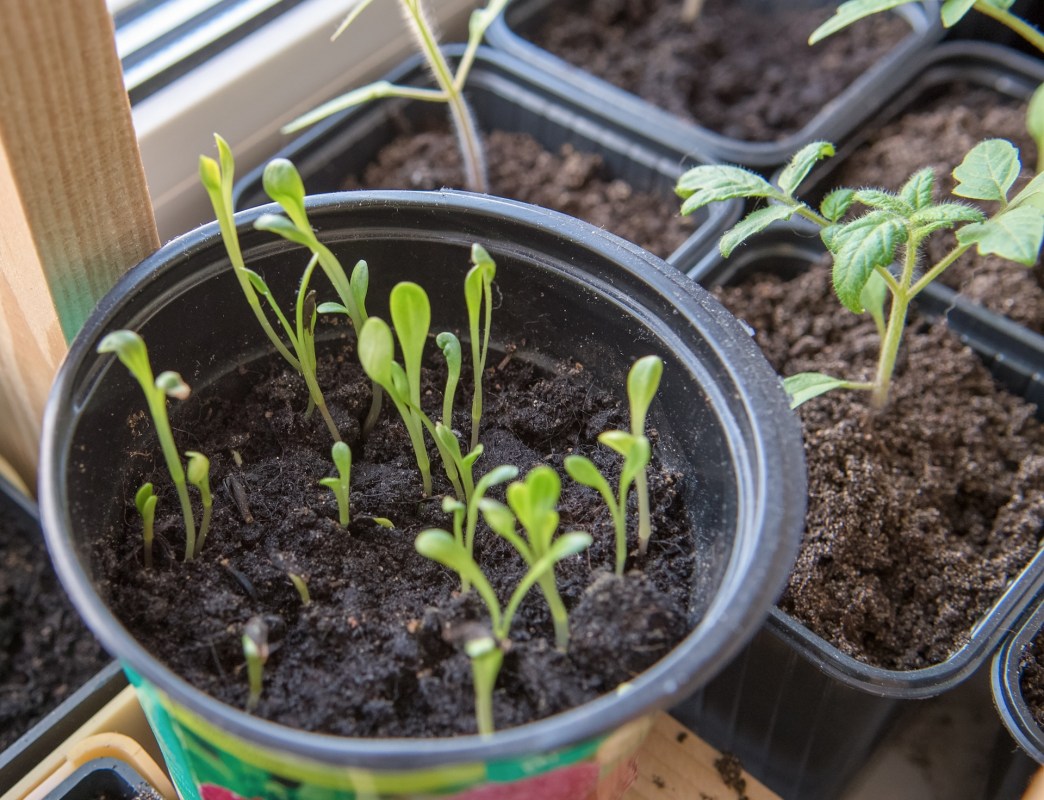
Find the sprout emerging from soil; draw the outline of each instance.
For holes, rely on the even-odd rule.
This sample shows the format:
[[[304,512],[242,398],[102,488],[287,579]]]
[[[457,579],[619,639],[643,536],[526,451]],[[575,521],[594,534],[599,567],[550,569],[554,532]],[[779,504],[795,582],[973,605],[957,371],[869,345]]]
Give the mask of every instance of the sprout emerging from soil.
[[[489,254],[481,245],[473,244],[471,256],[474,265],[469,271],[465,279],[465,297],[468,314],[473,367],[474,388],[472,407],[472,424],[471,447],[475,448],[478,444],[483,399],[482,394],[482,381],[488,352],[492,313],[492,285],[496,272],[496,266]],[[480,338],[480,316],[481,320],[481,341]]]
[[[292,572],[287,575],[299,596],[303,605],[306,606],[312,602],[307,584],[303,576]]]
[[[535,583],[543,584],[549,577],[553,586],[554,578],[553,570],[556,563],[589,547],[592,541],[590,535],[580,532],[570,532],[559,537],[538,557],[532,560],[526,559],[529,569],[512,593],[506,608],[502,609],[495,592],[479,565],[454,536],[443,530],[432,529],[421,532],[414,545],[420,554],[453,570],[465,581],[473,586],[486,606],[490,616],[492,635],[470,640],[465,648],[472,662],[476,695],[476,715],[479,732],[485,736],[493,732],[492,693],[501,664],[505,645],[509,638],[511,622],[525,596]],[[531,556],[533,552],[519,540]]]
[[[253,617],[245,624],[242,639],[242,645],[247,668],[249,691],[246,707],[247,712],[253,712],[259,704],[263,687],[263,670],[269,656],[268,637],[268,628],[261,617]]]
[[[682,175],[675,190],[684,199],[683,215],[712,202],[742,197],[765,199],[769,204],[752,212],[722,237],[719,248],[726,258],[734,248],[775,221],[800,216],[822,227],[821,238],[833,257],[833,287],[842,304],[854,313],[871,312],[883,340],[873,381],[852,381],[819,373],[800,373],[784,380],[792,408],[833,389],[870,390],[875,407],[885,407],[910,302],[964,253],[975,247],[981,256],[992,254],[1031,267],[1038,259],[1044,237],[1044,175],[1038,175],[1012,198],[1011,190],[1021,171],[1018,149],[1008,141],[993,138],[976,145],[952,172],[958,183],[953,192],[957,197],[997,204],[991,216],[965,202],[933,202],[934,176],[930,167],[913,174],[898,193],[873,188],[832,190],[815,210],[794,196],[794,192],[818,160],[835,154],[832,144],[812,142],[797,153],[774,184],[743,168],[727,166],[700,166]],[[956,245],[940,260],[921,271],[919,254],[928,237],[935,232],[956,228]],[[869,211],[846,220],[846,216],[858,203]],[[892,268],[898,256],[902,262]]]
[[[452,332],[442,332],[436,338],[436,344],[442,350],[447,366],[447,382],[443,397],[442,425],[452,430],[452,417],[456,391],[461,371],[462,355],[461,345],[458,338]]]
[[[143,521],[143,543],[144,565],[146,569],[151,569],[153,564],[152,549],[154,534],[154,527],[155,511],[158,499],[153,490],[153,483],[147,482],[140,487],[135,496],[135,505]]]
[[[557,589],[553,565],[567,556],[584,549],[587,545],[578,550],[572,549],[580,540],[590,543],[591,537],[587,533],[571,532],[554,539],[559,523],[559,515],[556,509],[560,495],[561,483],[557,473],[548,466],[542,465],[531,470],[522,481],[512,482],[507,489],[507,506],[488,498],[481,500],[478,505],[489,528],[510,543],[532,570],[548,558],[552,559],[550,566],[540,570],[537,580],[550,610],[555,632],[556,646],[564,652],[568,647],[569,639],[568,613]],[[523,538],[516,532],[516,523],[521,524],[526,534]]]
[[[187,451],[185,454],[188,460],[186,472],[189,483],[196,487],[200,494],[203,510],[199,531],[192,557],[198,557],[202,549],[211,523],[213,500],[210,487],[210,460],[202,453],[195,451]]]
[[[429,432],[439,452],[447,476],[459,501],[466,503],[473,491],[473,465],[483,451],[480,444],[464,455],[453,431],[441,423],[433,423],[421,409],[420,400],[421,363],[430,325],[431,310],[427,295],[418,284],[403,281],[393,288],[390,298],[391,317],[403,356],[403,366],[394,361],[394,343],[391,330],[383,320],[371,316],[364,325],[359,335],[359,356],[364,370],[392,399],[407,429],[422,478],[424,495],[430,496],[432,489],[429,461],[423,435],[425,429]]]
[[[488,192],[485,160],[481,141],[470,109],[464,97],[463,90],[480,44],[488,28],[505,8],[509,0],[492,0],[486,8],[474,11],[470,19],[467,45],[455,72],[451,70],[437,43],[437,38],[423,0],[400,0],[404,17],[420,51],[428,64],[438,89],[398,85],[385,81],[380,81],[358,88],[328,102],[292,122],[283,129],[284,133],[292,132],[346,109],[383,98],[403,98],[448,104],[464,166],[466,188],[479,192]],[[374,0],[360,0],[350,12],[334,34],[335,40]]]
[[[331,452],[331,456],[338,473],[337,477],[329,477],[321,479],[318,483],[332,491],[336,498],[339,514],[339,524],[345,528],[349,523],[349,498],[351,463],[352,455],[349,446],[342,441],[334,442]]]
[[[294,165],[286,159],[276,158],[267,164],[263,173],[263,186],[268,196],[282,207],[286,215],[264,214],[254,224],[255,228],[273,233],[310,250],[338,295],[340,304],[324,304],[317,309],[321,312],[337,311],[348,315],[358,336],[367,318],[365,303],[369,282],[368,266],[365,261],[357,262],[349,279],[337,256],[318,239],[309,221],[305,205],[305,188],[299,173]],[[374,384],[371,407],[362,425],[363,435],[367,435],[376,423],[380,410],[382,398],[379,388]]]
[[[1013,0],[946,0],[940,4],[940,12],[943,25],[948,28],[953,27],[973,8],[977,11],[996,20],[1044,52],[1044,34],[1009,10]],[[813,44],[865,17],[917,1],[913,0],[847,0],[838,7],[835,14],[812,33],[808,44]]]
[[[97,349],[98,353],[115,353],[141,387],[157,433],[168,471],[175,486],[181,506],[186,537],[185,561],[192,560],[195,551],[196,531],[192,507],[187,488],[185,470],[175,443],[166,407],[167,396],[183,400],[189,396],[191,390],[178,373],[167,370],[154,378],[145,342],[137,333],[129,330],[119,330],[104,336]]]

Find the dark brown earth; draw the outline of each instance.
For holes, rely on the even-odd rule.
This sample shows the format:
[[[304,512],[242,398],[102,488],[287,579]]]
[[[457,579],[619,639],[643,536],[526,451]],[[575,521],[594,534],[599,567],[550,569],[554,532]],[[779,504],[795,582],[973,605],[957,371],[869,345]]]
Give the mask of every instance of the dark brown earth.
[[[804,544],[779,606],[847,654],[874,665],[897,669],[921,668],[942,661],[967,640],[968,632],[1035,552],[1044,523],[1044,431],[1034,416],[1034,407],[999,389],[978,358],[945,329],[915,318],[909,323],[888,409],[880,413],[871,408],[864,392],[832,392],[801,406],[809,480],[809,503]],[[784,375],[813,370],[860,380],[872,379],[878,340],[872,321],[843,310],[832,294],[828,266],[824,264],[785,284],[773,276],[721,291],[725,304],[757,330],[757,339],[773,366]]]
[[[1031,711],[1039,727],[1044,728],[1044,636],[1038,633],[1028,648],[1021,653],[1020,664],[1020,686],[1023,698]]]
[[[26,523],[23,516],[14,511],[6,498],[0,498],[0,750],[4,749],[105,665],[109,658],[83,624],[66,597],[53,570],[39,529]]]
[[[565,145],[556,153],[548,152],[529,134],[494,132],[485,137],[490,186],[493,194],[560,211],[610,231],[662,257],[666,257],[689,237],[694,229],[693,220],[681,217],[675,202],[654,194],[634,191],[626,181],[609,178],[600,155],[576,151],[571,145]],[[437,190],[446,187],[462,187],[464,183],[460,154],[453,136],[446,129],[404,134],[385,146],[361,178],[351,177],[342,188]]]
[[[988,89],[960,84],[926,99],[922,107],[909,111],[886,125],[846,161],[836,180],[837,185],[858,187],[872,185],[895,191],[917,170],[932,166],[937,178],[936,200],[954,200],[949,195],[955,184],[951,173],[971,148],[986,138],[1002,138],[1013,142],[1022,153],[1023,175],[1012,191],[1017,190],[1032,177],[1038,151],[1025,129],[1026,105]],[[992,256],[983,257],[972,251],[963,256],[942,275],[940,280],[970,298],[1040,333],[1044,333],[1044,269],[1040,262],[1032,269]],[[936,234],[928,244],[926,263],[935,263],[948,253],[956,241],[952,234]]]
[[[95,545],[104,591],[120,619],[150,651],[201,690],[240,708],[248,697],[241,638],[244,624],[255,615],[266,620],[273,652],[265,669],[259,715],[302,729],[354,736],[444,736],[474,732],[471,668],[457,641],[468,626],[485,625],[486,611],[473,592],[462,596],[455,576],[415,553],[413,541],[422,528],[449,526],[439,498],[424,499],[409,440],[390,403],[364,446],[358,439],[358,422],[370,404],[369,383],[341,344],[321,363],[320,378],[333,414],[353,451],[350,526],[339,528],[333,495],[316,482],[332,472],[329,435],[318,418],[303,421],[304,386],[273,363],[242,370],[221,397],[186,403],[175,423],[182,449],[199,449],[211,455],[216,523],[200,558],[186,565],[177,559],[183,535],[168,480],[161,474],[151,434],[131,461],[125,489],[126,521]],[[588,530],[597,538],[591,550],[557,566],[558,587],[571,613],[572,640],[568,655],[555,650],[547,606],[536,589],[527,596],[516,619],[495,698],[495,722],[502,728],[554,714],[610,690],[662,657],[689,630],[688,610],[695,577],[694,539],[681,504],[682,476],[656,468],[651,475],[655,530],[648,558],[622,579],[610,577],[613,534],[609,513],[596,493],[563,480],[560,530]],[[541,463],[560,470],[569,452],[585,453],[612,474],[616,457],[594,444],[597,433],[626,423],[620,397],[599,388],[593,375],[577,363],[545,375],[516,357],[487,372],[482,455],[476,475],[504,462],[517,465],[523,473]],[[503,601],[521,577],[521,558],[482,524],[476,540],[476,556]],[[143,570],[139,525],[131,504],[136,486],[152,477],[160,491],[155,570]],[[441,407],[442,377],[425,370],[424,406],[436,414]],[[304,607],[287,576],[290,571],[305,576],[313,602]],[[234,481],[245,490],[251,523],[228,495]],[[434,452],[432,468],[436,494],[449,490]],[[470,430],[468,416],[459,412],[454,421],[459,430]],[[372,516],[391,518],[394,529],[377,526]],[[466,392],[456,407],[471,408]]]
[[[877,15],[812,47],[806,43],[811,32],[834,11],[835,3],[813,9],[738,0],[707,0],[701,15],[694,24],[680,20],[681,0],[560,0],[551,6],[543,23],[531,37],[534,42],[562,58],[678,116],[725,135],[744,140],[773,141],[797,131],[911,30],[900,17]]]

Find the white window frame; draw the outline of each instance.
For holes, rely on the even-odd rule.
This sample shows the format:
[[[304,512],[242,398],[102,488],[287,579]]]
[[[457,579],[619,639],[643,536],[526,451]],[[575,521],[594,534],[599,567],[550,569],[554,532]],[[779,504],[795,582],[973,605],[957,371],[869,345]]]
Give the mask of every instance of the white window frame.
[[[324,100],[381,75],[411,52],[411,41],[401,19],[398,0],[376,0],[335,43],[328,40],[352,4],[330,0],[307,0],[133,106],[133,118],[162,241],[212,220],[212,212],[196,175],[199,154],[214,155],[213,133],[219,133],[230,142],[237,159],[237,174],[242,176],[290,140],[278,130],[283,124]],[[432,9],[447,42],[461,40],[477,0],[432,0]]]

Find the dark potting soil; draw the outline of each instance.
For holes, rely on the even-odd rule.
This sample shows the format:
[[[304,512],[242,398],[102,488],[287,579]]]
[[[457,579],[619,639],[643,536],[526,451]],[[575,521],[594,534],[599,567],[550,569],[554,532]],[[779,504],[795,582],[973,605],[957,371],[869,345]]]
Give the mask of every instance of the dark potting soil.
[[[244,707],[248,692],[241,642],[244,623],[256,615],[266,620],[271,648],[258,715],[301,729],[351,736],[445,736],[474,732],[472,670],[459,640],[488,617],[474,591],[461,596],[456,576],[414,552],[414,538],[424,528],[450,526],[438,495],[450,489],[432,452],[435,498],[422,499],[420,477],[404,427],[387,400],[379,423],[363,445],[358,426],[370,403],[369,384],[346,345],[320,365],[320,381],[340,429],[353,450],[350,525],[340,528],[333,494],[317,482],[332,472],[329,435],[317,416],[304,421],[305,388],[273,362],[242,369],[221,395],[184,404],[175,423],[182,449],[200,449],[211,457],[215,523],[198,560],[180,562],[183,537],[174,499],[143,415],[133,421],[146,438],[127,472],[125,517],[95,548],[103,592],[118,616],[147,649],[194,685],[233,706]],[[530,591],[516,618],[495,697],[495,722],[500,729],[553,714],[612,690],[665,655],[689,630],[689,605],[695,577],[695,540],[682,507],[682,476],[657,467],[650,475],[656,525],[648,556],[622,579],[605,574],[613,559],[611,519],[596,493],[563,479],[560,530],[585,529],[596,537],[593,547],[556,567],[559,590],[570,612],[572,636],[568,654],[555,650],[549,611],[538,590]],[[580,363],[545,374],[518,358],[506,358],[487,373],[479,475],[504,462],[518,466],[522,475],[541,463],[561,471],[565,455],[584,453],[611,474],[618,468],[611,453],[595,445],[597,433],[626,423],[619,396],[604,390]],[[520,556],[482,524],[476,539],[476,557],[504,603],[523,574]],[[143,570],[140,528],[132,504],[135,489],[148,478],[160,489],[155,569]],[[441,409],[443,378],[437,368],[425,370],[423,404],[434,415]],[[287,576],[291,571],[305,577],[313,601],[305,607]],[[458,431],[470,431],[470,421],[463,411],[453,419]],[[395,528],[380,527],[371,517],[392,519]],[[458,396],[457,408],[470,408],[470,398]],[[489,494],[503,500],[502,486]]]
[[[837,185],[858,187],[872,185],[895,191],[917,170],[930,166],[936,174],[936,200],[954,200],[950,193],[955,185],[952,172],[969,150],[984,139],[995,138],[1007,139],[1019,148],[1024,168],[1022,176],[1013,189],[1015,193],[1033,176],[1037,158],[1037,148],[1025,128],[1026,104],[987,89],[959,84],[934,97],[885,126],[864,146],[847,159],[836,180]],[[980,257],[973,249],[949,267],[939,280],[970,298],[1040,333],[1044,333],[1044,268],[1039,261],[1033,269],[993,256]],[[947,254],[956,243],[953,234],[937,234],[928,242],[926,263],[935,263]]]
[[[1038,633],[1029,646],[1023,651],[1020,661],[1020,687],[1023,698],[1031,711],[1038,726],[1044,728],[1044,635]]]
[[[560,211],[610,231],[662,257],[666,257],[684,242],[694,229],[693,220],[681,217],[676,203],[651,193],[636,191],[623,180],[609,178],[600,155],[581,152],[566,144],[556,153],[548,152],[529,134],[495,131],[484,137],[491,192],[497,195]],[[464,186],[461,160],[454,136],[444,129],[405,133],[383,148],[361,178],[352,177],[344,185],[345,189],[403,189],[426,190]]]
[[[999,388],[977,357],[941,325],[913,318],[904,339],[889,406],[882,412],[873,411],[865,392],[831,392],[801,406],[809,482],[809,503],[804,540],[780,607],[849,655],[869,664],[895,669],[915,669],[942,661],[964,643],[971,628],[1036,552],[1044,523],[1044,429],[1034,417],[1034,407]],[[786,283],[775,277],[765,277],[719,291],[725,304],[757,331],[756,338],[772,365],[784,375],[813,370],[863,381],[873,378],[879,340],[871,319],[844,311],[832,293],[828,264],[823,264]]]
[[[813,9],[792,7],[792,3],[766,3],[748,0],[708,0],[694,24],[680,20],[681,0],[560,0],[549,7],[544,24],[532,35],[532,41],[567,61],[678,116],[727,136],[750,141],[774,141],[801,129],[827,104],[911,31],[902,18],[879,14],[810,48],[807,37],[834,11],[834,3]]]
[[[72,692],[100,670],[110,659],[85,627],[66,597],[53,570],[39,530],[25,525],[22,517],[5,504],[0,504],[0,751],[11,744]]]

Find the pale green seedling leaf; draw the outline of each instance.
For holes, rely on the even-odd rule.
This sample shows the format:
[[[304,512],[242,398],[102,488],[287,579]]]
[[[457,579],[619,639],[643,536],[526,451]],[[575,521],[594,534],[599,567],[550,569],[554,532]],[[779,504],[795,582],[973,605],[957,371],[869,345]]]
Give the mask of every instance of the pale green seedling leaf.
[[[855,191],[851,189],[841,188],[830,192],[823,200],[820,207],[821,214],[831,222],[836,222],[842,218],[847,212],[855,200]]]
[[[389,529],[393,529],[395,526],[392,520],[384,517],[372,517],[371,520],[376,524],[381,527]]]
[[[1009,209],[1002,214],[986,222],[967,225],[957,231],[958,240],[962,245],[975,244],[980,255],[993,254],[1032,268],[1039,257],[1044,233],[1044,211],[1029,205]]]
[[[415,547],[418,553],[453,570],[464,580],[475,587],[490,613],[494,628],[498,628],[501,616],[499,602],[496,595],[482,571],[464,547],[454,539],[452,535],[445,531],[437,529],[429,529],[420,533],[415,540]]]
[[[430,325],[431,315],[429,299],[423,288],[412,282],[401,282],[394,287],[390,296],[390,309],[391,317],[403,354],[403,361],[406,372],[411,400],[415,406],[420,407],[420,382],[423,353]]]
[[[791,196],[819,160],[834,156],[836,152],[834,145],[825,141],[816,141],[805,146],[796,153],[781,173],[778,182],[779,187],[786,195]]]
[[[199,177],[202,184],[209,194],[220,192],[221,188],[221,177],[219,168],[217,162],[213,159],[202,154],[199,158]]]
[[[819,26],[810,36],[808,42],[812,45],[865,17],[901,6],[915,0],[848,0],[837,8],[835,15]]]
[[[651,355],[637,359],[629,371],[627,379],[627,390],[632,432],[638,434],[644,431],[647,414],[659,386],[663,370],[663,361],[657,356]]]
[[[187,451],[185,454],[187,458],[186,475],[189,481],[197,487],[201,487],[209,483],[210,462],[209,458],[202,453],[197,451]]]
[[[190,396],[191,390],[189,386],[182,378],[180,374],[174,371],[163,371],[155,380],[155,386],[166,395],[175,399],[184,400]]]
[[[336,313],[350,316],[349,310],[342,304],[335,302],[325,302],[318,305],[317,308],[318,313],[323,314],[329,314]]]
[[[899,197],[915,211],[927,208],[932,204],[935,179],[934,171],[929,167],[920,170],[912,175],[906,182],[899,192]]]
[[[972,8],[975,4],[976,0],[944,0],[941,9],[941,17],[944,27],[949,28],[957,24]]]
[[[359,260],[354,267],[349,282],[350,287],[357,306],[361,312],[365,313],[365,302],[369,286],[369,274],[368,265],[365,260]]]
[[[306,218],[304,205],[305,191],[304,184],[299,172],[292,162],[284,158],[275,158],[266,164],[262,177],[263,187],[267,195],[284,208],[295,222],[299,224]]]
[[[592,544],[593,540],[591,536],[584,532],[573,531],[564,533],[555,540],[548,552],[549,557],[556,563],[584,551]]]
[[[795,409],[807,401],[835,389],[845,387],[846,381],[821,373],[809,372],[801,373],[789,377],[784,380],[784,388],[790,400],[790,409]]]
[[[778,190],[762,177],[748,170],[739,167],[714,165],[702,165],[690,169],[679,178],[674,192],[684,199],[681,209],[681,214],[686,215],[710,203],[736,198],[775,197],[781,196]]]
[[[152,483],[147,482],[140,487],[135,496],[135,505],[140,514],[144,517],[146,513],[144,509],[145,505],[151,498],[155,498],[154,491],[154,487]]]
[[[508,507],[503,504],[489,498],[483,498],[479,504],[479,509],[490,528],[496,533],[504,538],[509,539],[515,534],[515,528],[516,520],[514,515]]]
[[[582,485],[599,491],[603,496],[612,497],[611,486],[595,465],[588,457],[573,455],[564,458],[564,467],[567,473],[573,480]]]
[[[753,211],[731,229],[723,235],[719,243],[719,249],[722,255],[727,258],[731,256],[735,249],[753,235],[762,231],[775,222],[789,219],[794,214],[794,208],[778,204],[774,204],[763,208]]]
[[[651,445],[647,437],[640,435],[634,437],[627,451],[624,455],[625,460],[621,472],[620,482],[622,486],[629,486],[638,474],[647,467],[651,459]]]
[[[436,338],[436,344],[441,349],[447,365],[447,380],[443,400],[443,414],[442,423],[448,426],[452,424],[452,412],[456,390],[459,380],[462,362],[462,349],[458,338],[452,332],[441,332]]]
[[[838,238],[829,243],[834,254],[833,284],[838,297],[845,306],[855,313],[862,313],[861,297],[863,288],[875,269],[879,267],[887,269],[894,261],[896,249],[904,239],[906,231],[904,223],[887,212],[877,210],[842,226],[833,235]]]
[[[999,139],[991,139],[982,142],[974,147],[953,171],[953,176],[958,182],[952,193],[965,198],[999,202],[1003,203],[1006,199],[1008,191],[1019,175],[1021,168],[1018,151],[1010,142]]]
[[[343,476],[349,476],[351,468],[351,451],[348,445],[344,441],[339,441],[334,443],[331,449],[331,454],[333,462],[339,473]]]
[[[311,247],[315,241],[311,235],[303,232],[288,218],[278,214],[266,214],[260,216],[254,223],[253,227],[257,230],[273,233],[304,247]]]
[[[358,353],[361,364],[368,377],[387,390],[392,390],[392,365],[394,357],[394,343],[390,329],[384,321],[377,317],[370,317],[363,326],[358,336]]]
[[[97,353],[115,353],[118,358],[135,377],[142,383],[146,385],[152,383],[152,371],[144,341],[139,334],[129,330],[118,330],[108,334],[102,339],[97,348]]]
[[[622,456],[626,457],[632,448],[637,437],[633,434],[625,431],[617,430],[605,431],[598,435],[598,441]]]

